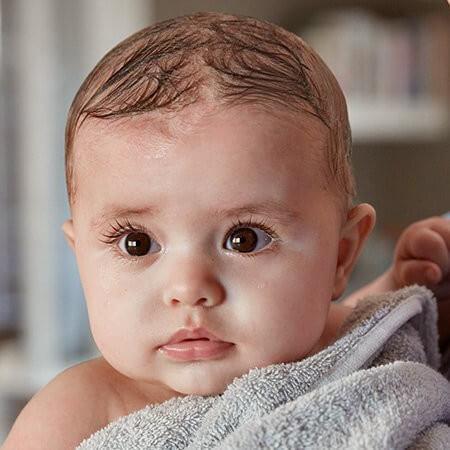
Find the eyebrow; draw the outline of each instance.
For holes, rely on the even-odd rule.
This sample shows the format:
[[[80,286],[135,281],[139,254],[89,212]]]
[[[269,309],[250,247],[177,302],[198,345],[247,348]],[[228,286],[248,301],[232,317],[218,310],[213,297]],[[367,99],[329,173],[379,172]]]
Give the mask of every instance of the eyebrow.
[[[217,216],[221,219],[233,216],[240,216],[246,214],[256,214],[265,215],[285,226],[287,226],[301,219],[300,213],[291,209],[289,206],[281,201],[267,200],[256,203],[250,203],[228,209],[215,209],[211,211],[211,215]],[[92,228],[98,228],[104,223],[114,219],[142,216],[157,216],[160,212],[160,208],[152,205],[136,208],[125,207],[118,205],[109,205],[104,208],[100,214],[91,221]]]

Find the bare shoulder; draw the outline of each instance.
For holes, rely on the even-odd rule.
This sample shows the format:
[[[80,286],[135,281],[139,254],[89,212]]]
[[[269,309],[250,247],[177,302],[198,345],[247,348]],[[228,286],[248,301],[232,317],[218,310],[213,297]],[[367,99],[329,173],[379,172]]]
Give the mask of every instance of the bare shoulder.
[[[37,393],[33,397],[22,410],[15,422],[1,450],[26,449],[34,450],[54,448],[63,449],[73,449],[84,439],[108,423],[108,387],[104,385],[103,369],[97,358],[92,360],[81,363],[67,369],[59,374]]]

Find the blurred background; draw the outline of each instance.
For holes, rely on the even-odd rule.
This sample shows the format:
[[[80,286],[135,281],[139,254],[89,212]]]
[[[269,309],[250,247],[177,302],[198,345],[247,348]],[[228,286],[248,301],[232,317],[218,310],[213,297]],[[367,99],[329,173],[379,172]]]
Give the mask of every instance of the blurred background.
[[[0,431],[1,444],[17,415],[30,397],[63,369],[98,354],[90,334],[82,290],[74,256],[67,245],[60,227],[69,215],[64,177],[64,128],[68,108],[80,84],[103,54],[131,33],[160,20],[197,11],[220,11],[250,15],[274,22],[301,36],[316,49],[335,74],[347,97],[354,144],[354,168],[358,186],[358,200],[371,203],[377,211],[377,225],[356,267],[347,294],[379,275],[389,266],[394,243],[401,230],[411,222],[433,215],[443,214],[450,209],[450,13],[447,1],[431,0],[333,0],[228,0],[224,1],[178,0],[0,0]]]

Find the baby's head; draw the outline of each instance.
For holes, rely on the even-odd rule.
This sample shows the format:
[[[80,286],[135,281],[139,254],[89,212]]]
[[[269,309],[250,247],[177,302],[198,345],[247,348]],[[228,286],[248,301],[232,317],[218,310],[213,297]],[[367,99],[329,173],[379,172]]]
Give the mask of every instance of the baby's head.
[[[342,295],[352,269],[376,218],[372,206],[365,204],[353,206],[355,191],[350,159],[351,139],[344,97],[333,75],[314,51],[299,38],[275,25],[248,17],[212,13],[199,13],[162,22],[140,31],[115,47],[102,59],[83,83],[70,109],[66,132],[66,175],[71,217],[62,227],[77,260],[94,340],[106,361],[143,391],[155,384],[179,394],[220,394],[233,379],[256,367],[301,359],[318,349],[325,331],[330,302]],[[209,357],[195,349],[184,361],[160,349],[179,328],[204,328],[231,345]]]

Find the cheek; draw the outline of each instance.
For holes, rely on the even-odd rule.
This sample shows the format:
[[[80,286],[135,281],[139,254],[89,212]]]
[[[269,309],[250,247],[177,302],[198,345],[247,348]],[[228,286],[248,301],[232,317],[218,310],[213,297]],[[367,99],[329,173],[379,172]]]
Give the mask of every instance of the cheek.
[[[133,291],[135,288],[124,280],[124,274],[112,265],[100,262],[85,255],[83,260],[85,264],[80,268],[80,272],[86,301],[91,331],[96,343],[102,353],[109,351],[120,352],[120,347],[125,345],[131,339],[137,339],[136,332],[138,328],[135,323],[137,315],[136,310],[139,306]]]
[[[286,244],[286,254],[289,261],[291,270],[286,276],[288,282],[297,289],[309,296],[314,295],[318,300],[322,299],[331,300],[333,284],[336,271],[338,246],[338,238],[334,229],[325,229],[322,230],[318,229],[311,229],[300,237],[289,240]]]
[[[286,270],[274,275],[275,281],[268,283],[258,303],[258,308],[253,312],[257,317],[262,315],[272,327],[278,328],[282,331],[284,327],[293,327],[298,330],[300,324],[303,331],[312,324],[316,324],[316,320],[322,321],[322,319],[326,314],[329,302],[329,288],[323,279],[317,279],[315,271],[308,267],[308,271],[300,268],[296,270]]]
[[[103,314],[113,321],[115,312],[122,309],[128,304],[127,300],[130,295],[129,286],[123,281],[123,275],[113,265],[95,261],[90,267],[87,267],[82,276],[89,313],[98,316]]]
[[[248,296],[253,299],[251,303],[246,303],[247,309],[243,314],[251,324],[250,329],[259,334],[270,334],[271,330],[282,335],[309,336],[313,337],[320,333],[325,322],[332,294],[335,269],[336,247],[333,243],[322,240],[316,235],[306,239],[285,243],[278,257],[271,259],[269,257],[257,273],[252,273],[253,281],[241,286],[242,290],[247,290]],[[259,332],[260,323],[264,323],[264,327]]]
[[[316,299],[314,303],[331,300],[332,288],[336,269],[337,245],[332,238],[324,238],[318,233],[310,233],[302,238],[292,239],[284,243],[282,252],[277,263],[272,264],[271,271],[271,278],[274,283],[267,283],[268,288],[272,285],[276,292],[284,293],[283,297],[293,297],[310,301]]]

